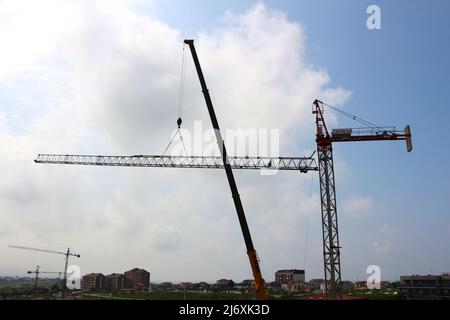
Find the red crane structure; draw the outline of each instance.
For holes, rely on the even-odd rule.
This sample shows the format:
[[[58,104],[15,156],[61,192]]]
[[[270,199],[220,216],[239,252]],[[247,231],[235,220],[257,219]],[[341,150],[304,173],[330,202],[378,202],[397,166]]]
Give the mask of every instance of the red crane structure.
[[[316,99],[313,103],[313,113],[316,117],[316,136],[317,152],[319,168],[320,192],[322,220],[323,244],[325,284],[325,291],[330,299],[336,299],[340,298],[342,293],[341,280],[340,246],[339,241],[336,195],[332,142],[340,142],[402,140],[406,140],[407,152],[412,151],[411,132],[410,127],[406,126],[404,131],[397,131],[392,127],[379,127],[369,122],[322,102]],[[357,128],[335,129],[330,133],[325,122],[324,115],[324,105],[339,112],[364,125],[364,128]]]

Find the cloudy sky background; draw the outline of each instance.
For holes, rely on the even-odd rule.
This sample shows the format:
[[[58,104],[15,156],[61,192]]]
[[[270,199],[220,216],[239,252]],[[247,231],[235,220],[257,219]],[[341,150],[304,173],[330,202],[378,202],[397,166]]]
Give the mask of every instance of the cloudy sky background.
[[[233,1],[211,3],[175,1],[0,1],[0,275],[22,275],[39,263],[42,269],[61,270],[64,264],[61,256],[7,248],[11,244],[53,249],[71,248],[83,257],[76,261],[83,274],[93,272],[111,273],[141,267],[151,271],[153,281],[213,281],[225,277],[239,281],[252,276],[224,171],[85,167],[34,165],[33,160],[38,153],[87,154],[162,154],[176,125],[182,39],[193,37],[222,129],[280,129],[280,155],[293,156],[309,155],[315,148],[311,103],[316,97],[382,125],[412,126],[415,151],[406,155],[404,143],[357,143],[335,146],[335,159],[343,277],[350,280],[365,279],[367,265],[380,265],[383,279],[395,279],[402,274],[450,271],[447,245],[450,240],[450,213],[444,199],[449,192],[448,143],[444,138],[444,120],[450,113],[443,106],[449,95],[448,85],[449,23],[442,14],[448,4],[439,0],[430,5],[400,1],[394,5],[380,0],[383,30],[370,32],[365,26],[367,1],[350,1],[338,4],[325,1],[311,3],[292,1],[275,2]],[[234,171],[265,279],[273,281],[273,273],[279,268],[306,268],[307,278],[323,278],[323,261],[317,174],[280,173],[274,176],[261,176],[256,172]],[[192,130],[195,121],[202,121],[206,130],[210,124],[191,56],[187,51],[183,127]],[[331,126],[356,126],[330,112],[326,115]]]

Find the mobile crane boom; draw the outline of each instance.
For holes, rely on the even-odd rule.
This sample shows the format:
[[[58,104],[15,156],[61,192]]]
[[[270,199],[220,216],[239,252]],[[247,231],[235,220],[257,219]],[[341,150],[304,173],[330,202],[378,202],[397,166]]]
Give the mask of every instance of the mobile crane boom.
[[[237,214],[240,224],[253,274],[255,282],[255,289],[260,299],[267,299],[267,297],[264,286],[264,280],[261,273],[259,265],[259,260],[255,249],[253,243],[242,204],[232,170],[222,135],[219,126],[218,122],[204,77],[194,45],[194,40],[191,39],[183,41],[189,46],[199,79],[206,104],[209,113],[219,149],[221,154],[224,167],[231,191]]]

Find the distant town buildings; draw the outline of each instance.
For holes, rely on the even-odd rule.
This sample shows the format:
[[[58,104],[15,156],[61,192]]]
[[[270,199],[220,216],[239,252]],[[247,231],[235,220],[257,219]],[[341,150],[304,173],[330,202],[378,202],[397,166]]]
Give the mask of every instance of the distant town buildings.
[[[150,291],[150,273],[144,269],[134,268],[123,273],[114,273],[107,275],[99,273],[92,273],[84,275],[81,282],[81,289],[85,291]],[[400,297],[441,296],[450,297],[450,272],[439,275],[423,275],[401,276],[399,283],[381,282],[381,290],[392,289],[394,293]],[[272,294],[320,294],[324,292],[325,283],[324,279],[312,279],[306,283],[305,278],[305,270],[291,269],[283,269],[275,272],[275,281],[266,283],[266,289]],[[193,283],[189,282],[176,283],[166,282],[151,285],[152,291],[168,292],[172,291],[185,292],[189,291],[202,292],[210,291],[250,293],[254,291],[254,279],[247,279],[235,283],[232,279],[218,279],[213,285],[206,282]],[[366,281],[341,281],[343,293],[360,292],[363,296],[368,290]]]
[[[354,289],[356,290],[360,290],[360,291],[364,290],[368,290],[367,283],[367,281],[356,281],[354,284]]]
[[[149,287],[150,279],[150,273],[143,269],[135,268],[124,273],[125,277],[127,280],[127,287],[132,289],[148,291]]]
[[[344,280],[341,284],[343,290],[347,289],[347,290],[366,291],[370,289],[367,286],[367,281],[356,281],[351,287],[350,283],[346,284],[344,288]],[[392,288],[393,284],[389,281],[380,281],[380,289],[383,289]]]
[[[127,288],[127,282],[124,275],[116,273],[112,273],[112,274],[106,276],[105,279],[105,284],[104,288],[105,290],[114,291],[123,289]]]
[[[235,285],[236,284],[232,281],[234,280],[226,279],[219,279],[213,287],[214,289],[221,290],[228,290],[232,289]]]
[[[305,292],[305,271],[296,269],[290,269],[288,270],[279,270],[275,272],[275,282],[280,284],[282,290],[292,293],[297,292]]]
[[[174,288],[174,287],[173,283],[169,282],[162,282],[159,287],[161,290],[166,291],[173,290]]]
[[[312,290],[319,290],[323,291],[324,289],[325,280],[323,279],[311,279],[309,282],[309,284]]]
[[[341,288],[343,292],[350,291],[354,290],[355,286],[353,282],[349,281],[341,281]]]
[[[279,270],[275,272],[275,281],[281,284],[287,284],[292,281],[301,281],[305,282],[305,270],[291,269],[289,270]]]
[[[254,284],[254,280],[252,279],[245,279],[247,280],[243,280],[239,285],[240,287],[247,288],[253,288]]]
[[[210,285],[208,283],[204,282],[202,282],[194,284],[193,289],[193,290],[202,291],[208,291],[210,289]]]
[[[450,296],[450,273],[444,273],[440,275],[422,275],[400,276],[400,284],[398,290],[400,296],[408,297],[425,296]]]
[[[126,289],[131,289],[135,290],[148,291],[149,287],[150,279],[150,273],[143,269],[135,268],[128,271],[123,274],[115,273],[110,274],[106,276],[100,273],[91,273],[84,276],[81,281],[81,289],[87,291],[102,291],[100,290],[114,291]]]
[[[94,290],[101,290],[105,288],[105,277],[103,274],[99,273],[91,273],[84,276],[83,277],[81,283],[81,290],[91,291]]]

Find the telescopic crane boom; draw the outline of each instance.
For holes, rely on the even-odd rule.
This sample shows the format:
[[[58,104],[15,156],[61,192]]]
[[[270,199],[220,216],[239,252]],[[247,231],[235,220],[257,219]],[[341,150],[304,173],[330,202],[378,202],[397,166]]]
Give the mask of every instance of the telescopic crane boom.
[[[259,265],[259,261],[251,236],[238,190],[234,177],[226,149],[224,141],[221,134],[218,122],[204,77],[194,45],[194,40],[185,40],[184,42],[189,46],[199,79],[206,104],[209,113],[219,149],[221,154],[224,167],[232,195],[237,214],[240,224],[252,270],[255,282],[255,289],[260,299],[267,299],[262,276]]]

